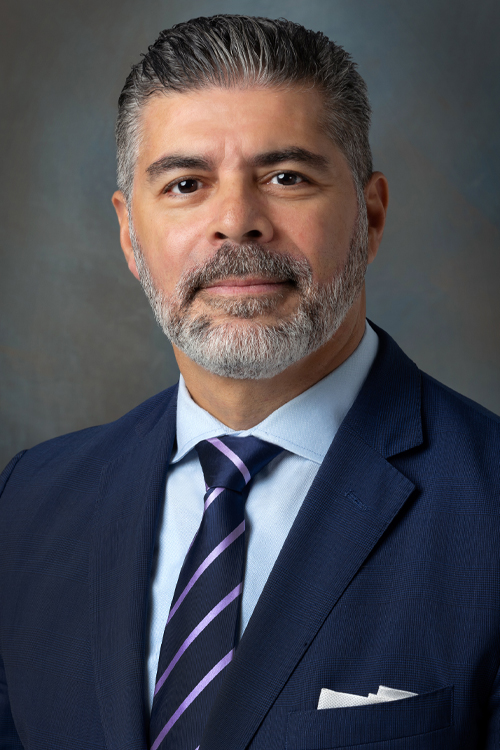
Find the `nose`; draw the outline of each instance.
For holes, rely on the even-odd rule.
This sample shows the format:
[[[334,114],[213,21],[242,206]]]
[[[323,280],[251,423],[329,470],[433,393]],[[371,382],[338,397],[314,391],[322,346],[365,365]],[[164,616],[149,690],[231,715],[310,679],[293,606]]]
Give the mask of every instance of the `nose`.
[[[207,239],[214,245],[219,245],[224,241],[228,240],[237,244],[242,244],[249,241],[256,241],[260,243],[269,242],[273,237],[273,227],[262,198],[250,187],[238,186],[234,184],[219,188],[211,206],[211,219],[207,229]]]

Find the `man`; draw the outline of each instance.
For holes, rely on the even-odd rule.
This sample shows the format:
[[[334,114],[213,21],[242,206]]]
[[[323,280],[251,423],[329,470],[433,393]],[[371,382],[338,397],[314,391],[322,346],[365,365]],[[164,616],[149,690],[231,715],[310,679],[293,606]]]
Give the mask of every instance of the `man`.
[[[500,737],[498,418],[421,373],[384,332],[365,321],[364,275],[381,242],[388,200],[387,181],[372,169],[368,140],[369,110],[365,86],[348,54],[325,38],[288,22],[233,16],[192,20],[164,32],[129,76],[120,99],[117,130],[119,190],[113,196],[123,248],[130,270],[142,283],[160,325],[173,343],[181,374],[179,386],[159,394],[114,423],[59,438],[17,455],[2,475],[1,735],[0,748],[239,750],[355,748],[498,748]]]

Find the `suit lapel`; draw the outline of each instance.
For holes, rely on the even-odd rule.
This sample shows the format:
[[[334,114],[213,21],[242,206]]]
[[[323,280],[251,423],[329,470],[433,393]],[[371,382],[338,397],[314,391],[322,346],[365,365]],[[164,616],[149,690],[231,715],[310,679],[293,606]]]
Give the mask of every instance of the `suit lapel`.
[[[103,470],[100,494],[97,506],[93,541],[89,560],[93,658],[102,719],[109,750],[143,750],[147,747],[146,730],[149,719],[145,702],[145,666],[147,639],[147,619],[149,584],[157,521],[164,496],[166,473],[174,442],[176,391],[159,420],[142,435],[136,435],[133,444]]]
[[[417,368],[408,360],[387,335],[377,329],[380,339],[379,353],[365,385],[337,434],[286,540],[246,629],[210,716],[201,745],[202,750],[243,750],[248,744],[327,616],[414,489],[414,484],[393,467],[386,457],[418,445],[422,440],[420,409],[420,378]]]

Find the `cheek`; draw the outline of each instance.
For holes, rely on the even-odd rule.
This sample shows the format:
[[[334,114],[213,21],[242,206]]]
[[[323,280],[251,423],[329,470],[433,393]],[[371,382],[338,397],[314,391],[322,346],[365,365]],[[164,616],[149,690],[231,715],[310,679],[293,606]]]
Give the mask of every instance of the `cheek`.
[[[168,226],[164,225],[152,233],[151,241],[148,247],[151,251],[148,253],[155,278],[161,283],[164,290],[172,290],[183,273],[198,263],[196,250],[198,234],[192,226],[178,226],[174,225]]]
[[[297,214],[290,216],[286,226],[286,233],[297,249],[311,264],[314,276],[317,281],[327,281],[344,264],[349,249],[351,229],[341,217],[327,216],[323,211],[310,214],[301,221]]]

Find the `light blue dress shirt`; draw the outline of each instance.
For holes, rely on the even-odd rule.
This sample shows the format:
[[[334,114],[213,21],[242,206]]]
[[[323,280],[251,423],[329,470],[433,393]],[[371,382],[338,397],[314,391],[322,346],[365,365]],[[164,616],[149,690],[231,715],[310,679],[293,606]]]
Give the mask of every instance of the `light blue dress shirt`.
[[[245,629],[266,581],[305,497],[340,425],[357,396],[375,358],[378,346],[378,337],[367,322],[363,339],[351,356],[330,374],[313,386],[269,415],[265,420],[249,430],[233,431],[192,401],[181,375],[179,383],[176,430],[177,446],[168,471],[165,502],[155,547],[150,611],[149,647],[147,674],[150,709],[152,705],[158,661],[164,630],[181,566],[202,518],[205,489],[204,477],[194,446],[201,440],[226,434],[252,435],[281,446],[285,450],[254,477],[245,508],[246,526],[246,564],[242,599],[241,634]]]

